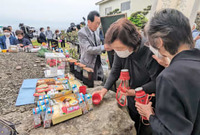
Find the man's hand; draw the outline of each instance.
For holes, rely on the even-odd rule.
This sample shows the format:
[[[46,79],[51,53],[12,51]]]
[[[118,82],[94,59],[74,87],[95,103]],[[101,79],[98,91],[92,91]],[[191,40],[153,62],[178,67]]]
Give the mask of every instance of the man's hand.
[[[112,51],[114,49],[110,48],[112,47],[107,44],[104,44],[104,47],[106,51]]]
[[[159,58],[155,55],[151,56],[162,66],[164,67],[168,67],[170,63],[170,61],[168,57],[164,57],[164,56],[161,58]]]
[[[130,89],[125,91],[127,92],[125,93],[121,91],[119,92],[123,95],[128,96],[135,96],[135,90],[134,89]]]
[[[19,44],[21,48],[22,46],[23,48],[23,44]]]
[[[135,107],[136,105],[137,110],[141,116],[145,116],[147,119],[148,121],[150,117],[150,115],[154,115],[154,113],[152,107],[152,102],[150,102],[146,105],[136,102]]]

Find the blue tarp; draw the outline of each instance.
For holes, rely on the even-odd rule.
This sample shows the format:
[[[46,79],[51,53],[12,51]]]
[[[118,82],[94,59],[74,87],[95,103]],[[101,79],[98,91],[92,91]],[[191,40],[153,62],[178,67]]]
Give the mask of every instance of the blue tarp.
[[[19,92],[16,103],[16,106],[26,105],[29,104],[33,104],[34,102],[34,98],[33,94],[35,93],[36,86],[38,79],[28,79],[24,80]]]

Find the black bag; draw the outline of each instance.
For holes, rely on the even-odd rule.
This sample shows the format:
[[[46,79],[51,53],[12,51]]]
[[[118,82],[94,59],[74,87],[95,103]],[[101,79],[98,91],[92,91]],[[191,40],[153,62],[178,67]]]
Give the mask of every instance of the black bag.
[[[40,36],[37,37],[37,42],[40,43],[42,43]]]
[[[6,120],[0,119],[0,135],[14,135],[18,134],[18,133],[15,128],[15,125],[12,123]]]

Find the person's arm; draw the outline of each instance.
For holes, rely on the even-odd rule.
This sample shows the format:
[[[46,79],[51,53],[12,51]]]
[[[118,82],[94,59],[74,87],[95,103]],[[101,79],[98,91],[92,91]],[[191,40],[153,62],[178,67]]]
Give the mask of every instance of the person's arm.
[[[173,83],[177,83],[176,82],[172,82],[167,78],[169,77],[162,77],[164,76],[157,78],[157,86],[158,90],[157,97],[156,102],[157,100],[156,107],[156,115],[151,115],[149,121],[153,131],[155,134],[172,135],[170,134],[179,135],[190,135],[192,132],[193,128],[193,124],[192,122],[188,120],[186,115],[185,110],[188,110],[184,107],[184,103],[181,101],[181,97],[180,93],[177,92],[176,88]]]
[[[3,49],[3,44],[2,37],[0,37],[0,48]]]
[[[157,63],[158,62],[154,59],[152,57],[153,54],[150,52],[149,52],[145,55],[147,55],[147,59],[143,62],[147,65],[145,65],[147,69],[151,79],[152,80],[147,83],[143,85],[142,86],[142,87],[146,93],[151,94],[151,93],[155,93],[156,87],[156,79],[157,77],[164,68],[165,67],[163,67]]]
[[[122,64],[120,59],[115,53],[113,65],[112,66],[111,71],[108,78],[107,78],[106,82],[104,86],[105,89],[109,90],[112,86],[118,79],[119,78],[122,67]]]
[[[86,52],[90,54],[93,54],[100,55],[105,49],[103,45],[99,46],[92,46],[90,42],[88,40],[87,36],[84,34],[80,32],[78,32],[78,38],[80,46],[82,46],[82,48],[85,48]]]

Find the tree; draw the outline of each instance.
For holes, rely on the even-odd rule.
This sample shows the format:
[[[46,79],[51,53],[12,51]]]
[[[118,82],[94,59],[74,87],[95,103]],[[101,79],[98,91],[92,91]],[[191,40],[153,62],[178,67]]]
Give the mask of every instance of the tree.
[[[148,18],[147,20],[146,16],[149,12],[151,10],[151,6],[147,6],[147,8],[144,8],[143,11],[138,11],[134,13],[132,13],[130,17],[128,19],[140,29],[143,29],[145,25],[148,21]]]

